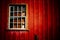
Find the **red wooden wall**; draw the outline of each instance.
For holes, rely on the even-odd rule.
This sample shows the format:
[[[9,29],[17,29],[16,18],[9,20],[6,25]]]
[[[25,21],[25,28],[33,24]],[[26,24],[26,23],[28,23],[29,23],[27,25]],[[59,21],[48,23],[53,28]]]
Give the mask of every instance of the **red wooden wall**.
[[[0,40],[34,40],[35,34],[36,36],[37,34],[38,40],[58,40],[60,35],[58,34],[60,33],[58,29],[60,28],[59,25],[60,27],[59,22],[60,24],[59,19],[58,5],[58,1],[56,0],[1,0],[0,3]],[[8,22],[7,24],[8,18],[8,5],[11,3],[16,4],[17,2],[17,4],[21,3],[25,3],[28,4],[28,23],[29,31],[9,31],[5,29],[9,26],[7,26]]]

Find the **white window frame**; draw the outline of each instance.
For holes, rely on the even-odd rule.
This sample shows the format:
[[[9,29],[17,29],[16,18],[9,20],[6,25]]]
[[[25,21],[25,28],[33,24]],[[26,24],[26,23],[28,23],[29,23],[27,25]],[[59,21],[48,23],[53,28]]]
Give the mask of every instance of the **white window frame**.
[[[27,17],[28,13],[27,15],[28,11],[27,13],[28,8],[27,10],[28,6],[25,4],[19,4],[22,5],[26,5],[26,12],[25,23],[25,28],[14,28],[10,28],[10,7],[12,6],[9,6],[9,12],[8,23],[8,29],[11,30],[28,30],[28,25],[27,27],[28,23],[27,20],[28,22],[28,15]],[[18,10],[18,8],[16,9]],[[12,26],[14,27],[14,25]],[[18,25],[16,26],[18,27]],[[14,10],[14,7],[13,8]],[[14,11],[13,12],[14,14]],[[19,11],[17,11],[17,12],[18,12]],[[14,15],[13,16],[14,18]],[[14,19],[13,18],[13,20],[14,20]],[[17,20],[18,20],[18,19],[17,18]],[[18,24],[18,23],[17,22],[17,24]],[[21,26],[22,26],[22,25],[21,24]]]

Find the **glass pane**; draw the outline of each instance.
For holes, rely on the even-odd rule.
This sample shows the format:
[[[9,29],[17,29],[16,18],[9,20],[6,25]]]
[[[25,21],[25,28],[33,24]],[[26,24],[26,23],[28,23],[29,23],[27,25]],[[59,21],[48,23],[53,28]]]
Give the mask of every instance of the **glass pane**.
[[[21,8],[22,11],[26,11],[26,5],[22,5]]]
[[[13,16],[13,12],[10,12],[10,16]]]
[[[18,12],[18,16],[21,16],[21,12]]]
[[[21,23],[21,18],[22,17],[18,18],[18,23]]]
[[[10,17],[10,22],[13,22],[13,17]]]
[[[24,29],[25,27],[25,25],[22,25],[21,28]]]
[[[17,12],[14,12],[14,16],[17,16]]]
[[[21,20],[21,23],[24,24],[25,24],[25,20],[24,16]]]
[[[13,23],[10,23],[10,28],[13,28]]]
[[[22,16],[27,16],[25,14],[27,13],[23,11],[22,14]]]
[[[18,24],[18,28],[21,28],[21,24]]]
[[[10,7],[10,11],[13,11],[13,7]]]
[[[22,24],[25,24],[25,22],[22,22]]]
[[[25,18],[23,16],[21,22],[25,22]]]
[[[17,28],[17,23],[14,23],[14,28]]]
[[[21,11],[21,6],[18,6],[18,11]]]
[[[17,6],[14,6],[14,11],[17,11]]]
[[[14,22],[17,22],[17,18],[14,18]]]

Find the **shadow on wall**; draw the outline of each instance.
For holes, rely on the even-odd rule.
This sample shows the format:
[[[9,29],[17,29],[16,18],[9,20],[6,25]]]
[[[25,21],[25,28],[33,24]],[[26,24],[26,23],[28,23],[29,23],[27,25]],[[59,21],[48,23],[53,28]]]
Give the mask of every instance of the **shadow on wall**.
[[[34,40],[38,40],[38,36],[35,34],[34,36]]]

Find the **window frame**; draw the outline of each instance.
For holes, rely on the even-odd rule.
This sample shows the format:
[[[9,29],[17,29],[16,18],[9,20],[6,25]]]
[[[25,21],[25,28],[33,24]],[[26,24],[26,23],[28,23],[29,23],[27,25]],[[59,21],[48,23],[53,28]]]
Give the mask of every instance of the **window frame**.
[[[28,5],[24,3],[20,3],[22,4],[9,4],[8,6],[8,29],[11,30],[28,30]],[[26,17],[25,22],[26,20],[25,27],[24,29],[18,28],[10,28],[10,24],[9,26],[10,22],[9,24],[10,18],[10,6],[9,5],[26,5]]]

